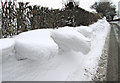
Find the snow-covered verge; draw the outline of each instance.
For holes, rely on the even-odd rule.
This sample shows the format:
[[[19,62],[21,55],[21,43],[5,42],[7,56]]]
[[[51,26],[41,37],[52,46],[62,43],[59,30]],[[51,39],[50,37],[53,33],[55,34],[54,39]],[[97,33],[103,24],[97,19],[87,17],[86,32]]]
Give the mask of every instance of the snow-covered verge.
[[[12,54],[14,50],[14,43],[15,45],[14,39],[6,38],[4,39],[0,39],[0,83],[2,79],[2,62],[3,64],[6,60],[7,61],[8,58],[9,60],[9,56],[12,55]]]
[[[0,56],[0,65],[3,61],[3,64],[8,58],[10,54],[11,56],[14,50],[14,46],[15,42],[14,39],[6,38],[4,39],[0,39],[0,49],[1,53]]]
[[[109,23],[104,19],[103,19],[87,27],[85,26],[75,27],[77,28],[69,27],[63,27],[58,29],[52,30],[54,29],[41,29],[25,32],[18,35],[11,39],[16,43],[12,43],[11,51],[10,50],[9,55],[11,55],[10,51],[11,52],[13,52],[13,47],[15,47],[15,54],[13,53],[12,54],[12,56],[8,56],[10,57],[2,63],[2,70],[3,68],[2,75],[2,80],[5,81],[91,81],[96,71],[98,64],[99,59],[102,53],[102,50],[104,47],[105,40],[110,27]],[[0,42],[3,46],[4,42]],[[24,59],[25,60],[20,60],[20,59]],[[9,39],[8,44],[10,41]],[[1,38],[0,41],[2,41]]]

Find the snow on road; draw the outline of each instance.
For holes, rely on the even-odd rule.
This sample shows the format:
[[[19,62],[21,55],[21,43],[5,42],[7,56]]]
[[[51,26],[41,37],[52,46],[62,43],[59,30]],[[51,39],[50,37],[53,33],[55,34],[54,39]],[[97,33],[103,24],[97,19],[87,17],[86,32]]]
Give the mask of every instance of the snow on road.
[[[93,77],[93,76],[96,72],[97,67],[100,56],[101,56],[103,47],[104,47],[105,39],[109,30],[110,25],[109,24],[105,19],[103,19],[87,27],[85,26],[81,26],[76,28],[68,27],[64,27],[57,29],[54,30],[50,29],[41,29],[25,32],[18,35],[13,38],[14,42],[15,40],[15,45],[13,42],[13,46],[15,46],[15,53],[12,53],[12,57],[11,55],[7,60],[2,63],[2,70],[3,68],[2,75],[2,80],[5,81],[91,81]],[[16,60],[18,59],[26,59],[24,60]],[[2,42],[0,42],[0,44],[5,44]],[[0,41],[2,41],[1,38]]]

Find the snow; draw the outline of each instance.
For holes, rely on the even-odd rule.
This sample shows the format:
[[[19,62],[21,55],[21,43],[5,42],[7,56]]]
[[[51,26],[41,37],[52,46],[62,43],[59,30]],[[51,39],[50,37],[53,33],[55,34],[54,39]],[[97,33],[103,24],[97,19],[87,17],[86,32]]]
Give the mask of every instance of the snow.
[[[106,19],[102,19],[97,22],[87,27],[88,26],[82,26],[74,28],[72,27],[63,27],[58,29],[52,30],[54,29],[41,29],[25,32],[20,34],[13,38],[14,41],[15,39],[15,54],[12,54],[9,58],[5,63],[2,63],[2,69],[3,69],[2,73],[3,77],[2,76],[3,81],[91,81],[93,76],[95,73],[98,66],[98,62],[102,53],[102,51],[104,47],[106,37],[110,29],[110,26]],[[20,57],[20,59],[21,59],[28,58],[24,60],[16,60]],[[84,27],[85,29],[82,28]]]
[[[82,26],[80,27],[76,27],[76,30],[82,34],[86,37],[90,39],[92,37],[93,33],[92,28],[86,26]]]
[[[6,39],[0,39],[0,82],[2,82],[2,64],[5,63],[6,63],[9,58],[14,52],[14,43],[15,45],[14,39],[8,38],[4,38]]]
[[[2,82],[2,63],[1,65],[2,61],[2,55],[1,57],[2,53],[2,50],[0,50],[0,82]],[[0,47],[1,47],[1,46],[0,45]]]
[[[98,62],[100,58],[101,54],[102,56],[102,51],[104,47],[105,39],[106,38],[108,33],[110,29],[110,26],[108,22],[104,19],[103,20],[99,20],[98,22],[91,25],[89,27],[93,29],[94,33],[93,37],[92,35],[91,44],[91,51],[85,56],[84,57],[82,63],[84,64],[79,65],[79,66],[75,71],[69,78],[68,76],[68,81],[74,81],[72,80],[77,81],[92,81],[92,78],[96,72],[98,66]]]
[[[57,49],[58,49],[56,44],[54,42],[50,36],[50,31],[53,31],[49,29],[44,30],[46,29],[38,30],[40,29],[36,30],[35,30],[27,32],[22,33],[15,37],[15,44],[16,54],[18,59],[23,59],[27,58],[33,60],[46,60],[46,57],[48,60],[51,56],[52,57],[57,54]]]
[[[4,39],[0,39],[0,53],[1,51],[0,56],[0,63],[4,62],[5,61],[9,58],[10,54],[11,56],[14,51],[14,46],[15,42],[14,39],[6,38]],[[3,61],[2,62],[2,60],[3,60]]]
[[[91,44],[90,40],[85,37],[74,29],[75,28],[69,27],[65,27],[63,28],[58,29],[54,31],[53,31],[51,36],[55,42],[58,46],[60,50],[60,52],[70,52],[72,50],[76,51],[81,52],[84,54],[87,54],[90,50],[90,45],[91,47],[90,43]]]

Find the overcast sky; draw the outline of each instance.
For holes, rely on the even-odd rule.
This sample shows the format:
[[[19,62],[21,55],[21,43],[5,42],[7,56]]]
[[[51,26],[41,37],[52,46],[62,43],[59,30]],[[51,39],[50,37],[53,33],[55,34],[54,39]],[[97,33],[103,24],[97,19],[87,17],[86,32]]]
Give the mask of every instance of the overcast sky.
[[[19,1],[23,1],[30,2],[30,4],[35,4],[44,6],[52,8],[56,8],[54,9],[58,8],[62,8],[62,2],[64,1],[65,3],[66,0],[17,0]],[[81,7],[87,10],[90,10],[89,6],[90,7],[95,1],[99,1],[97,0],[79,0],[80,3],[80,7]],[[118,3],[120,0],[111,0],[116,6],[118,9]],[[104,1],[105,0],[103,0],[103,1]],[[77,0],[77,1],[78,1],[78,0]]]

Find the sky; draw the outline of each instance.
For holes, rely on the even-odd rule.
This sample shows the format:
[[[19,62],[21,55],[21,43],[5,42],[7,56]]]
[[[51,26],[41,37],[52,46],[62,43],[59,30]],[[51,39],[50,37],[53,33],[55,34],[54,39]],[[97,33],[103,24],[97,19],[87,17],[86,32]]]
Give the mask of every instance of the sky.
[[[16,0],[19,1],[24,1],[22,2],[26,1],[24,2],[30,2],[30,4],[35,5],[37,4],[38,5],[44,6],[55,9],[60,8],[64,7],[63,6],[63,2],[66,2],[66,0]],[[87,10],[91,11],[90,7],[93,3],[94,4],[95,1],[99,1],[97,0],[76,0],[74,1],[79,1],[80,3],[80,7],[81,7]],[[116,5],[116,6],[118,10],[118,3],[120,0],[110,0]],[[102,0],[104,1],[106,0]]]

